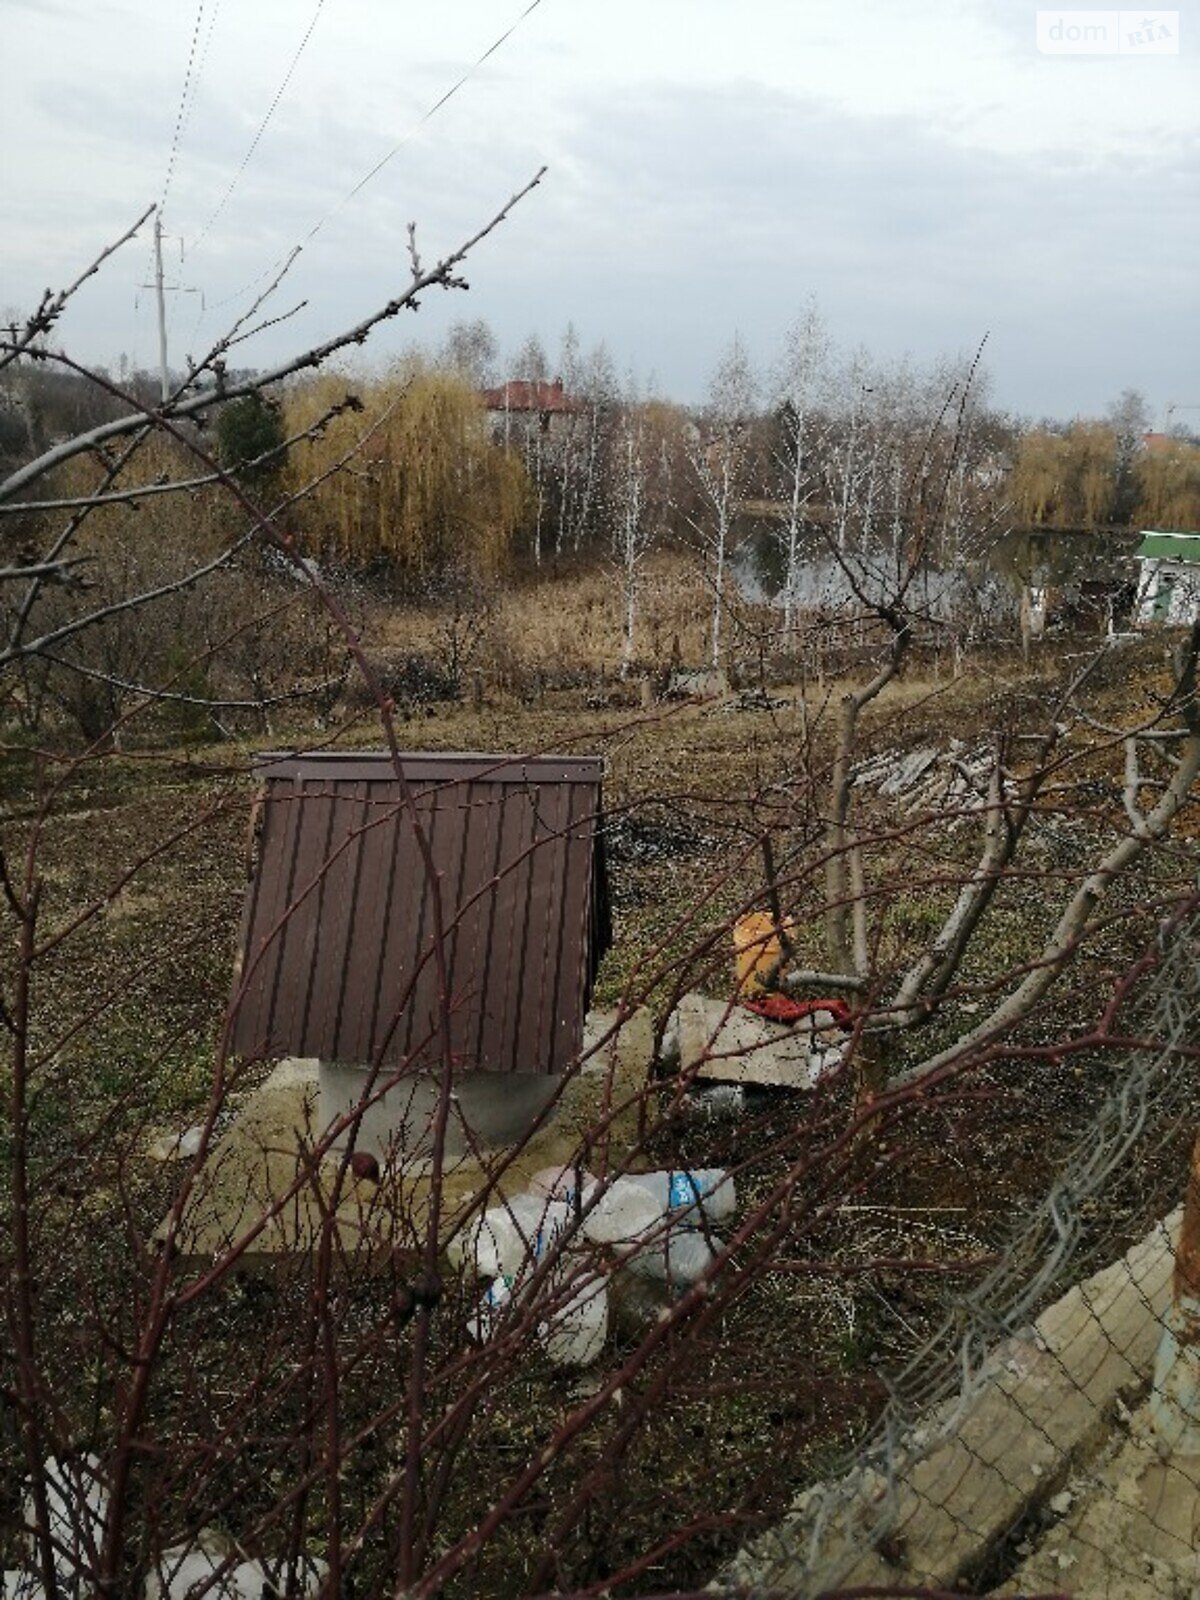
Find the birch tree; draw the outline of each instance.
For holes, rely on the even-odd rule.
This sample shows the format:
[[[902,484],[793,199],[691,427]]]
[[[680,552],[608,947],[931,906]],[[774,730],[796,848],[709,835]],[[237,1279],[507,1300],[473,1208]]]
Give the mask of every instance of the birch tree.
[[[831,350],[830,336],[814,300],[810,301],[803,314],[788,332],[777,378],[777,402],[780,410],[781,436],[777,459],[787,509],[782,538],[785,558],[782,598],[784,631],[789,633],[795,628],[799,596],[800,537],[806,514],[819,486],[818,453],[823,432],[819,408]]]
[[[702,508],[701,514],[692,522],[705,557],[712,597],[709,658],[714,669],[719,668],[722,653],[726,575],[735,518],[745,491],[757,383],[743,340],[736,334],[713,374],[699,428],[688,453]]]
[[[647,557],[662,537],[672,501],[673,463],[672,436],[675,419],[670,408],[654,401],[639,402],[631,384],[615,428],[609,476],[610,512],[612,523],[612,557],[618,577],[622,617],[621,678],[627,677],[635,656],[636,631],[643,569]]]

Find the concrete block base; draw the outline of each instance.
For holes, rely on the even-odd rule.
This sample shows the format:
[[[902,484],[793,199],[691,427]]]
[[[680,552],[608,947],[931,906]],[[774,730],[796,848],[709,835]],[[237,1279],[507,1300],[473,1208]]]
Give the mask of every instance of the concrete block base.
[[[374,1073],[358,1065],[321,1061],[318,1073],[321,1126],[326,1127],[361,1107],[354,1148],[368,1151],[382,1162],[400,1156],[409,1169],[431,1154],[441,1088],[434,1076],[426,1072],[407,1072],[397,1077],[393,1068]],[[559,1089],[559,1079],[549,1075],[470,1072],[455,1076],[446,1131],[445,1154],[452,1160],[467,1156],[477,1149],[490,1149],[522,1142]],[[334,1150],[344,1149],[350,1130],[336,1141]]]

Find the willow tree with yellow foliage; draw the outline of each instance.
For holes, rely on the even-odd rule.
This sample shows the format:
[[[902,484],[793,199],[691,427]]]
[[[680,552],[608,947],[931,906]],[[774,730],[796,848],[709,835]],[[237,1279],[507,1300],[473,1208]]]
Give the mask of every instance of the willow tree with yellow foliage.
[[[1137,479],[1139,492],[1138,517],[1143,526],[1159,529],[1181,531],[1200,531],[1200,446],[1180,438],[1146,453],[1138,466]]]
[[[1113,514],[1117,483],[1117,441],[1115,431],[1105,423],[1078,420],[1064,434],[1038,428],[1024,434],[1019,441],[1010,486],[1011,499],[1018,517],[1029,526],[1094,527],[1107,522]]]
[[[310,427],[352,387],[363,407],[356,415],[345,410],[316,435],[292,447],[288,471],[297,486],[319,480],[304,502],[302,528],[308,553],[360,568],[384,569],[400,587],[411,588],[455,565],[494,575],[506,568],[528,509],[528,484],[520,460],[491,441],[484,407],[471,387],[455,374],[410,363],[377,380],[353,383],[326,375],[293,387],[286,399],[287,432],[294,437]]]

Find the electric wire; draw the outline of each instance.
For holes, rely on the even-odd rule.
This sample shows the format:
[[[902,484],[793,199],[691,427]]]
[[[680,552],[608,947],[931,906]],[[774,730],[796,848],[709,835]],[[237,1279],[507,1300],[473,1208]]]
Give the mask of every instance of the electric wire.
[[[182,133],[186,133],[198,96],[198,89],[206,65],[217,19],[220,13],[222,0],[214,0],[199,61],[197,65]]]
[[[194,93],[193,84],[198,81],[197,60],[197,51],[207,0],[199,0],[192,32],[183,87],[177,109],[173,134],[163,186],[157,212],[161,221],[174,173],[183,132],[190,109],[191,98]]]
[[[411,141],[432,118],[471,80],[491,57],[497,53],[541,4],[543,0],[531,0],[514,20],[460,76],[409,128],[399,140],[336,202],[319,219],[287,256],[282,256],[266,269],[236,291],[214,302],[207,310],[215,311],[242,298],[263,283],[285,263],[289,268],[304,247],[311,243],[328,223],[378,175]],[[206,310],[196,328],[197,333],[206,314]]]
[[[199,0],[191,33],[184,79],[175,115],[174,126],[162,187],[156,210],[157,226],[161,229],[166,204],[176,167],[183,136],[195,101],[196,91],[211,40],[213,25],[221,0],[217,0],[198,60],[197,50],[208,0]],[[153,277],[155,266],[155,246],[151,243],[146,270],[146,277]],[[135,294],[135,311],[139,303]]]
[[[542,0],[531,1],[510,25],[377,163],[315,224],[301,244],[310,243],[331,219],[390,163],[432,117],[463,88],[475,74],[507,41],[540,5]]]
[[[287,89],[324,8],[325,0],[317,0],[317,4],[303,36],[235,174],[218,203],[190,247],[194,253],[221,215],[248,167]]]

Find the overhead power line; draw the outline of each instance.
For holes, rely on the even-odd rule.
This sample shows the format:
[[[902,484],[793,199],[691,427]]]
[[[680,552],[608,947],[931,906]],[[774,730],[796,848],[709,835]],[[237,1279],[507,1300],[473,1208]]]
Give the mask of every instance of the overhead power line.
[[[305,246],[311,243],[330,220],[368,185],[411,141],[428,122],[471,80],[482,67],[513,35],[533,12],[542,4],[542,0],[531,0],[514,20],[419,118],[405,133],[314,225],[286,257],[282,257],[237,291],[215,302],[208,310],[216,310],[241,298],[281,269],[287,270]]]
[[[288,86],[315,28],[325,4],[325,0],[317,0],[317,4],[303,36],[271,101],[258,127],[238,169],[211,215],[204,224],[190,248],[193,252],[200,244],[220,217],[246,170]]]
[[[532,0],[514,21],[478,58],[446,92],[433,104],[389,151],[319,220],[305,237],[301,244],[310,243],[325,224],[379,174],[437,112],[459,92],[492,55],[496,53],[539,6],[543,0]]]
[[[194,84],[198,79],[198,72],[194,73],[197,63],[197,49],[207,0],[199,0],[192,32],[184,81],[176,114],[174,129],[158,211],[160,219],[164,210],[175,168],[183,131],[190,109],[191,100],[194,95]]]

